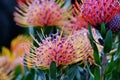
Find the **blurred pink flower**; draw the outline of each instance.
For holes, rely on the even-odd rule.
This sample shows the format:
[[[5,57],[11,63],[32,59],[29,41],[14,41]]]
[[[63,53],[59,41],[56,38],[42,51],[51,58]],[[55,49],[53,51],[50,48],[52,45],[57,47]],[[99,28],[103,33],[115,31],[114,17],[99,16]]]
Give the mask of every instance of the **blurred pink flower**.
[[[34,26],[38,26],[42,27],[47,26],[56,26],[60,25],[65,21],[67,20],[65,19],[68,19],[67,11],[61,8],[61,5],[65,2],[62,0],[58,1],[52,0],[25,0],[27,1],[23,0],[25,1],[20,0],[19,2],[18,0],[18,7],[16,8],[17,12],[14,13],[15,18],[14,18],[17,24],[24,27]]]
[[[11,74],[15,72],[13,71],[15,68],[16,67],[19,65],[21,65],[21,66],[23,70],[23,60],[25,52],[28,52],[30,48],[30,45],[32,41],[31,38],[23,35],[19,35],[19,36],[12,40],[10,49],[6,48],[7,47],[2,47],[2,51],[0,57],[0,72],[3,71],[3,73],[0,73],[0,80],[11,80],[13,76],[13,75]],[[10,75],[12,76],[9,76]]]

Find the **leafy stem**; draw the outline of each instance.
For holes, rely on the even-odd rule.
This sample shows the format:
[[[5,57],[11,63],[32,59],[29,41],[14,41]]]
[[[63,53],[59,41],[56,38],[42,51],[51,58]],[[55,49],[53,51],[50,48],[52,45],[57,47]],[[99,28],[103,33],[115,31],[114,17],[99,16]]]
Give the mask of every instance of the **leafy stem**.
[[[104,80],[104,76],[105,72],[106,61],[107,59],[106,58],[106,54],[104,54],[102,55],[102,59],[101,72],[101,79],[99,80]]]

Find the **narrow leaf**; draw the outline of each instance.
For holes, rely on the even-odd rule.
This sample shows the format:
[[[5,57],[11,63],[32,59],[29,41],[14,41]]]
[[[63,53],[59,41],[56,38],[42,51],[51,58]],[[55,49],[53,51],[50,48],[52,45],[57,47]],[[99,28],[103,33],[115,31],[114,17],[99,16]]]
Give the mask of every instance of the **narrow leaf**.
[[[94,80],[100,80],[100,68],[99,67],[95,67],[94,72]]]
[[[94,59],[97,64],[100,65],[100,60],[99,53],[98,49],[96,45],[93,41],[92,39],[91,41],[90,35],[88,35],[91,45],[94,51]]]
[[[94,80],[94,76],[89,67],[87,63],[86,63],[88,71],[90,75],[90,80]]]
[[[91,41],[92,40],[94,40],[92,33],[92,31],[89,23],[88,25],[88,29]]]
[[[103,38],[104,38],[106,34],[105,35],[106,31],[105,24],[103,22],[101,25],[101,34]]]
[[[51,61],[50,69],[49,73],[50,71],[50,80],[53,79],[51,80],[56,80],[56,75],[57,71],[56,67],[56,63],[53,61],[52,63]]]
[[[106,76],[109,72],[110,74],[113,69],[114,65],[113,57],[111,60],[107,65],[105,71]]]
[[[106,35],[104,43],[104,51],[105,53],[109,53],[112,48],[112,32],[109,30]]]

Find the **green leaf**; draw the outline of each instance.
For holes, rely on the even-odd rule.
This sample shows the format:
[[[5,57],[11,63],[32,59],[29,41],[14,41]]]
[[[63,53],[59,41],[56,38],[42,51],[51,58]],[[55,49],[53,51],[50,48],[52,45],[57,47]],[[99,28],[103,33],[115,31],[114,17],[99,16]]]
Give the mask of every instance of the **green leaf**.
[[[46,80],[46,73],[43,71],[39,69],[37,69],[37,74],[39,79],[40,77],[40,80]]]
[[[110,62],[106,65],[105,74],[106,75],[107,75],[112,72],[114,66],[114,62],[113,57]]]
[[[21,65],[17,65],[19,66],[15,67],[14,72],[14,78],[11,80],[18,80],[19,78],[19,80],[23,78],[23,76],[22,72],[23,74]]]
[[[56,64],[53,60],[53,62],[51,62],[50,69],[49,74],[50,72],[50,80],[56,80],[57,78],[56,79],[57,74],[56,76],[57,72]]]
[[[75,65],[75,66],[70,67],[72,68],[67,69],[67,73],[66,74],[68,77],[69,78],[65,80],[81,80],[81,76],[80,72],[83,71],[82,68],[78,67],[80,66]]]
[[[100,80],[100,68],[99,67],[95,67],[94,72],[94,80]]]
[[[34,80],[34,77],[29,71],[25,73],[24,78],[23,80]]]
[[[93,34],[92,36],[92,31],[90,25],[91,24],[88,24],[88,28],[89,34],[89,38],[94,41]]]
[[[94,51],[94,56],[95,62],[99,65],[100,65],[100,61],[99,52],[94,40],[92,33],[92,31],[90,25],[91,24],[88,24],[88,28],[89,32],[88,37],[90,41],[92,47]]]
[[[119,41],[117,52],[120,53],[120,43]]]
[[[95,43],[94,41],[93,43],[93,39],[92,41],[89,34],[88,37],[90,41],[92,47],[94,51],[94,57],[95,61],[98,65],[102,64],[100,62],[99,52],[97,47]]]
[[[43,28],[44,35],[48,35],[52,33],[54,33],[54,32],[56,28],[55,26],[47,26]]]
[[[94,76],[89,67],[87,63],[86,63],[88,71],[90,75],[90,80],[94,80]]]
[[[38,80],[39,78],[39,76],[37,74],[37,69],[35,67],[29,71],[25,72],[24,77],[24,79],[22,80]],[[42,80],[42,79],[41,78],[41,80]]]
[[[23,80],[24,75],[23,74],[20,74],[15,78],[11,80]]]
[[[109,30],[106,35],[104,43],[104,51],[105,53],[109,53],[111,51],[112,47],[112,31]]]
[[[15,74],[13,75],[20,75],[18,74],[22,73],[22,69],[20,65],[18,65],[15,69]]]
[[[106,28],[104,22],[101,24],[101,34],[103,38],[105,37],[106,33]]]
[[[117,51],[114,56],[114,60],[117,60],[120,56],[120,41],[117,48]]]
[[[78,69],[76,73],[76,78],[77,80],[81,80],[81,75]]]

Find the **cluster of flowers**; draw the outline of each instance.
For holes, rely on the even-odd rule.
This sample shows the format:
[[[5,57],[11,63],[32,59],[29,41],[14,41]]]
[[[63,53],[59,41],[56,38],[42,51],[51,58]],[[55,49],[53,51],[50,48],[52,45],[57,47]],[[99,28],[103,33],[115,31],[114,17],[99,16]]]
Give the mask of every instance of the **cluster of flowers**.
[[[31,68],[35,66],[41,69],[49,69],[51,61],[55,61],[57,66],[66,66],[70,64],[77,63],[82,63],[86,62],[86,61],[90,63],[95,64],[94,58],[93,55],[93,50],[87,36],[88,32],[87,27],[88,23],[90,23],[92,27],[92,32],[95,40],[99,43],[97,40],[98,40],[99,36],[96,34],[95,29],[99,29],[102,22],[104,22],[106,25],[107,30],[111,30],[112,32],[117,33],[120,29],[120,5],[118,0],[82,0],[79,4],[77,0],[76,0],[74,5],[68,7],[67,9],[65,6],[66,4],[64,0],[18,0],[18,7],[16,7],[16,11],[14,14],[17,25],[24,27],[38,26],[41,28],[48,26],[59,26],[62,30],[55,34],[52,34],[52,36],[47,36],[43,34],[43,38],[39,37],[40,40],[41,38],[41,42],[40,42],[32,36],[32,39],[38,44],[37,48],[34,44],[30,44],[32,43],[31,41],[27,42],[27,46],[25,47],[24,45],[25,52],[24,51],[20,52],[20,46],[11,47],[11,52],[9,55],[14,57],[15,55],[14,61],[16,59],[16,55],[21,55],[23,56],[26,51],[25,65]],[[101,50],[101,46],[97,45],[99,50]],[[15,41],[16,45],[22,42],[19,42]],[[7,52],[2,53],[6,55]],[[67,33],[67,35],[63,36],[63,35]],[[2,67],[0,64],[0,68]],[[15,54],[14,52],[15,49]]]
[[[11,80],[13,78],[13,74],[14,72],[13,71],[15,68],[16,67],[19,65],[23,66],[23,58],[26,51],[29,51],[30,47],[31,42],[32,44],[32,39],[30,37],[23,35],[19,35],[19,36],[12,40],[11,44],[10,49],[6,48],[7,47],[2,47],[2,50],[0,54],[0,80]]]

